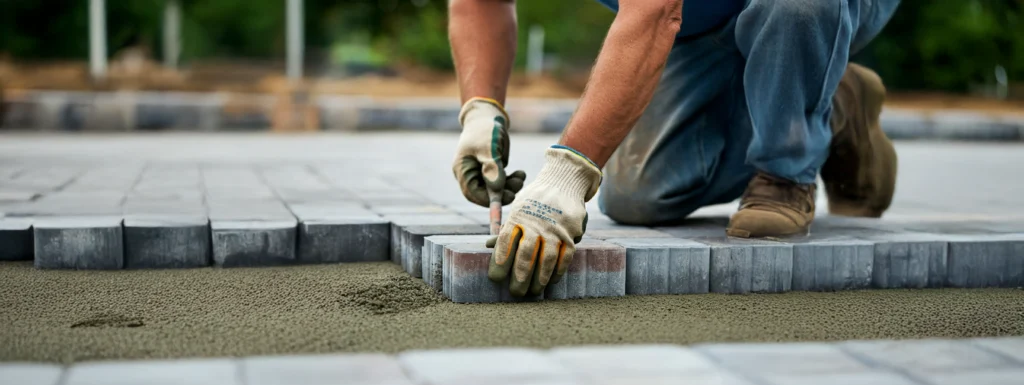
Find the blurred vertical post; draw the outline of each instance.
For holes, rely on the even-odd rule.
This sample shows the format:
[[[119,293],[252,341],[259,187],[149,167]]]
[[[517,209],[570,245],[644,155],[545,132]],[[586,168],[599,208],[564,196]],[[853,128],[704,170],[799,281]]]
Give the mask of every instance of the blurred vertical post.
[[[303,16],[302,14],[303,0],[287,0],[287,18],[286,22],[287,46],[287,74],[290,80],[294,81],[299,80],[302,76],[303,42]]]
[[[90,42],[89,46],[90,56],[90,72],[93,79],[101,79],[105,77],[107,68],[107,58],[105,8],[105,0],[89,0],[89,36]]]
[[[181,39],[181,33],[180,29],[181,21],[180,4],[179,0],[167,0],[165,4],[163,31],[163,49],[164,63],[165,67],[172,69],[177,68],[181,47],[180,43]]]
[[[544,58],[544,43],[545,35],[544,28],[539,25],[533,25],[529,31],[527,55],[527,72],[530,77],[534,77],[539,75],[543,72]]]

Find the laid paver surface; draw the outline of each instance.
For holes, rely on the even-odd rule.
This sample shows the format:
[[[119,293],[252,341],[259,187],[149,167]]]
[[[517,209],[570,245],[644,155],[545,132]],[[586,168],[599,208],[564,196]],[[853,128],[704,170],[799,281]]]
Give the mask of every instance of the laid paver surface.
[[[894,338],[1024,336],[1024,291],[1017,289],[930,289],[736,295],[721,294],[634,296],[507,304],[458,304],[448,301],[391,262],[232,269],[211,268],[125,271],[51,271],[34,269],[29,262],[0,262],[0,361],[72,362],[111,359],[209,357],[346,352],[375,352],[396,353],[413,349],[510,346],[543,348],[568,345],[646,343],[755,342]]]

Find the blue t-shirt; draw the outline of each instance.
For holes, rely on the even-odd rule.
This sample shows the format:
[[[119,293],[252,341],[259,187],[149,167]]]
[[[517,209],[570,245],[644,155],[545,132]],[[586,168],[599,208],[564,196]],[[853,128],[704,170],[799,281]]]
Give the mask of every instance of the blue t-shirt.
[[[736,15],[742,10],[745,0],[684,0],[683,20],[681,26],[680,37],[698,34],[705,32]],[[618,10],[618,0],[596,0],[615,11]]]

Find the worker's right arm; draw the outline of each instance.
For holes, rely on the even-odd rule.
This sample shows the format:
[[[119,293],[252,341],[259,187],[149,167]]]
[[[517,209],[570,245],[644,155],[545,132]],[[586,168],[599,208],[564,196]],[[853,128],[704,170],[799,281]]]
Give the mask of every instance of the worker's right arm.
[[[459,118],[462,129],[452,168],[464,196],[470,201],[484,207],[489,207],[488,191],[501,192],[503,204],[510,204],[523,185],[525,174],[522,170],[506,175],[505,170],[509,156],[509,118],[503,107],[508,83],[515,57],[517,36],[516,14],[514,0],[451,0],[449,6],[449,36],[460,92],[462,107]]]

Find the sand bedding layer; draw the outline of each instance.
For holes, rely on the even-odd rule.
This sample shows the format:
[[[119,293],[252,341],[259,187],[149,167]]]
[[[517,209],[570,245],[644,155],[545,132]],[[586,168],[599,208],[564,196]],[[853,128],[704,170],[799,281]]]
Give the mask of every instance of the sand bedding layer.
[[[549,347],[559,345],[618,343],[690,343],[714,341],[779,341],[1024,335],[1024,291],[1017,289],[981,290],[887,290],[856,292],[729,295],[653,296],[517,304],[461,305],[448,302],[390,263],[243,269],[207,269],[144,271],[39,271],[27,263],[0,263],[0,361],[23,360],[66,362],[97,359],[160,358],[338,352],[396,352],[408,349],[489,346]]]

